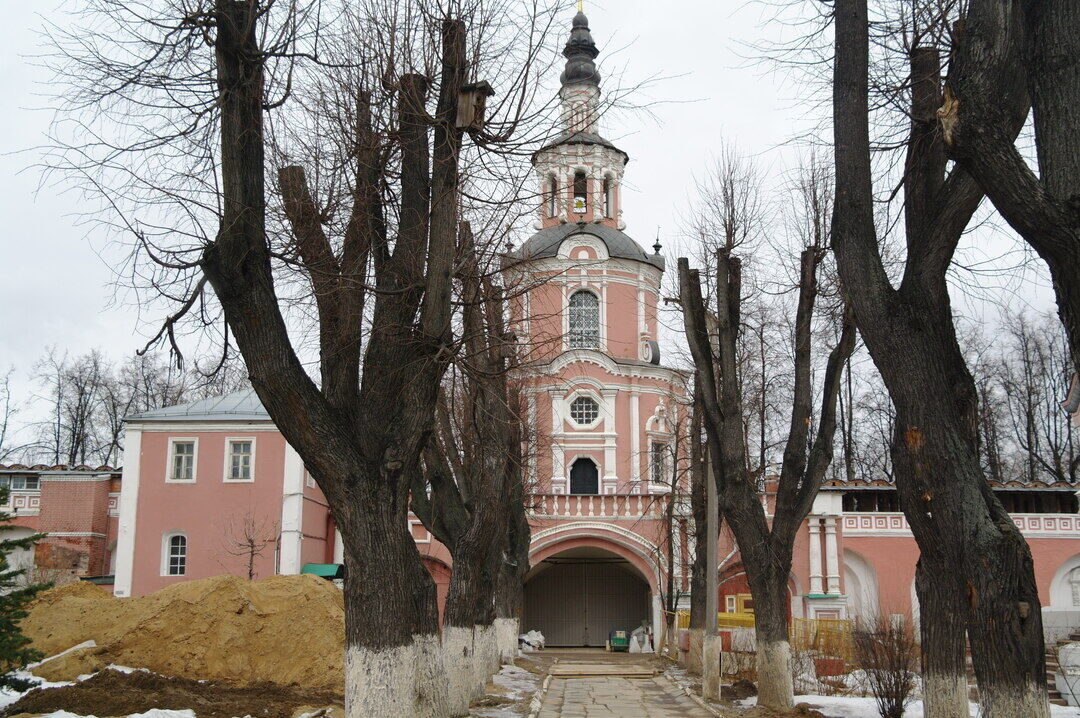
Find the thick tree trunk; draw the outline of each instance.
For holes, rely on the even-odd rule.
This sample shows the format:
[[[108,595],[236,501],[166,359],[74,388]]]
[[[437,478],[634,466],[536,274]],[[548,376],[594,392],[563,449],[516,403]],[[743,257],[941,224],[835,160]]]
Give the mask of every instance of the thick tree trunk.
[[[834,141],[837,191],[832,235],[841,280],[855,310],[858,327],[896,407],[896,433],[892,449],[899,497],[915,538],[934,570],[949,572],[958,579],[945,587],[946,594],[922,609],[923,647],[934,656],[938,685],[954,684],[964,677],[945,673],[958,671],[957,644],[950,614],[935,615],[935,609],[954,610],[962,600],[985,716],[1046,716],[1047,712],[1041,620],[1028,547],[986,483],[979,461],[975,387],[957,343],[944,275],[960,235],[982,196],[962,169],[944,176],[944,161],[935,125],[926,116],[938,95],[937,63],[932,52],[913,54],[913,126],[905,175],[908,257],[901,289],[892,288],[879,254],[874,219],[868,112],[868,17],[866,0],[837,0],[835,15]]]
[[[367,515],[357,513],[338,517],[345,548],[346,668],[346,710],[349,716],[403,715],[438,718],[448,715],[444,677],[443,656],[439,641],[437,600],[434,583],[421,561],[414,541],[408,531],[403,497],[389,502],[385,496],[379,501],[364,502],[375,497],[357,497],[357,505],[381,505],[382,509]]]
[[[520,620],[523,596],[523,581],[529,569],[529,551],[531,532],[525,513],[523,487],[519,477],[508,493],[505,509],[509,514],[504,550],[498,573],[495,600],[495,622],[500,662],[511,663],[518,652],[518,637],[521,632]]]
[[[758,704],[776,710],[792,710],[794,701],[793,669],[789,638],[787,609],[788,593],[787,581],[790,571],[790,550],[786,557],[764,552],[744,551],[743,557],[754,600],[756,659],[758,679]],[[748,569],[752,563],[758,568],[752,572]]]
[[[491,558],[491,542],[484,537],[474,540],[460,540],[455,550],[453,569],[443,618],[443,642],[446,665],[447,689],[452,716],[467,715],[470,703],[482,695],[490,673],[491,664],[497,662],[493,655],[495,649],[492,634],[494,617],[492,591],[497,578]]]
[[[916,577],[916,590],[920,607],[919,626],[913,626],[911,630],[921,630],[921,668],[924,711],[927,718],[949,718],[966,715],[968,711],[968,687],[966,678],[965,609],[962,600],[962,587],[957,585],[955,570],[946,565],[933,565],[924,555],[917,564]]]

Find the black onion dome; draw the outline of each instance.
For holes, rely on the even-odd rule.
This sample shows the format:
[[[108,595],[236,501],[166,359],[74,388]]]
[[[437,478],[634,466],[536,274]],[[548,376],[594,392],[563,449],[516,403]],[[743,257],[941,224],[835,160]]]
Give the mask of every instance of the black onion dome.
[[[562,86],[577,84],[590,84],[598,87],[600,82],[600,75],[593,60],[598,56],[599,52],[591,35],[586,16],[582,12],[578,12],[573,20],[571,35],[563,51],[563,55],[568,59],[560,79]]]

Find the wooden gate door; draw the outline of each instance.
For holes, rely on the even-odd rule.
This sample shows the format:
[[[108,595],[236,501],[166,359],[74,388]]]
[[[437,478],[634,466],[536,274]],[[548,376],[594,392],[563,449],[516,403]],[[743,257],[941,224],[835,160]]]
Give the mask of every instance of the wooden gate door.
[[[603,646],[611,629],[632,630],[649,617],[649,589],[647,584],[627,568],[614,563],[581,561],[556,564],[543,571],[526,585],[523,630],[540,630],[549,646]]]

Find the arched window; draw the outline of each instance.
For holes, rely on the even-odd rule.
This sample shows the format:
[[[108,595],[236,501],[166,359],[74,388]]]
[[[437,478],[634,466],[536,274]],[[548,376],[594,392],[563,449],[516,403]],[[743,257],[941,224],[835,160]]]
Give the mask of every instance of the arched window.
[[[558,195],[558,180],[553,174],[548,179],[547,194],[547,209],[549,218],[557,216],[558,209],[557,205]]]
[[[572,294],[569,301],[568,314],[569,334],[568,343],[570,348],[598,348],[600,335],[599,328],[599,301],[596,295],[591,292],[582,290]]]
[[[178,532],[164,536],[162,574],[170,576],[181,576],[186,574],[186,565],[187,543],[186,535]]]
[[[605,177],[603,184],[604,218],[613,218],[613,183],[611,177]]]
[[[570,494],[581,494],[594,495],[599,493],[598,469],[596,463],[588,458],[578,458],[572,465],[570,475]]]
[[[579,171],[574,174],[573,189],[573,203],[575,213],[585,213],[588,207],[587,192],[587,180],[584,172]]]
[[[595,400],[586,396],[582,396],[574,399],[570,406],[570,414],[572,419],[576,424],[583,425],[588,425],[594,423],[599,416],[599,406]]]

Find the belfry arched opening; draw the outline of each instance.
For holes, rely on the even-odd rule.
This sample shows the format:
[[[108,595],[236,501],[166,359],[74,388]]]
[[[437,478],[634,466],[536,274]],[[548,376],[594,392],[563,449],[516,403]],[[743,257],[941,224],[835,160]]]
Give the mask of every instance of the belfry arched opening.
[[[602,548],[586,546],[572,548],[545,558],[534,566],[527,577],[524,591],[523,630],[539,630],[545,637],[547,646],[581,646],[602,647],[612,630],[632,630],[645,621],[651,621],[651,592],[649,583],[639,570],[625,558]]]

